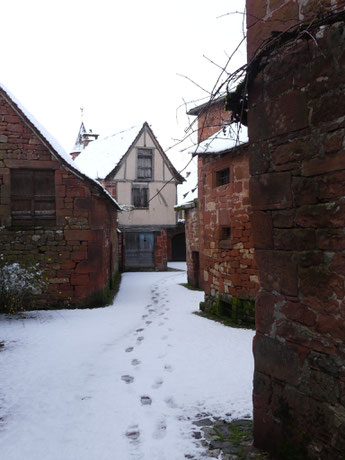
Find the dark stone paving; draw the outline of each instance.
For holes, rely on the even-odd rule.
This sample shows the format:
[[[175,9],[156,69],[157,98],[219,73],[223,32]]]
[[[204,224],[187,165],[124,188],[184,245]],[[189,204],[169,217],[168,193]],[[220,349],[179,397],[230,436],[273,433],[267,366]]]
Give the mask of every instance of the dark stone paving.
[[[252,421],[248,419],[240,419],[229,422],[209,417],[204,417],[193,422],[196,428],[193,435],[195,439],[202,443],[203,446],[207,448],[207,453],[208,457],[219,458],[223,460],[248,459],[267,460],[270,458],[267,453],[260,451],[253,446],[253,430]]]

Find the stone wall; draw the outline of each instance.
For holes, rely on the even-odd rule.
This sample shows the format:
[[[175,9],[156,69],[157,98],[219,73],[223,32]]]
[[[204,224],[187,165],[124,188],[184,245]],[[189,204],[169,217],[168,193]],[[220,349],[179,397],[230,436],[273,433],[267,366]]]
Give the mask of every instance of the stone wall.
[[[199,186],[200,240],[200,262],[201,284],[205,292],[206,304],[220,296],[225,301],[230,301],[234,297],[241,299],[254,299],[258,289],[258,277],[254,254],[249,217],[249,167],[247,146],[232,149],[227,153],[220,155],[207,155],[199,157]],[[227,168],[230,170],[230,182],[224,185],[216,186],[216,172]]]
[[[228,125],[230,118],[230,113],[224,109],[225,104],[225,100],[223,98],[218,101],[206,105],[198,114],[198,141],[199,143],[210,137],[221,129],[224,123]]]
[[[162,229],[162,230],[154,232],[154,266],[156,270],[162,271],[167,270],[167,256],[168,252],[167,247],[167,229]]]
[[[263,1],[247,1],[249,33],[249,58],[272,30],[282,30],[302,20],[309,20],[304,29],[293,29],[266,52],[262,52],[250,69],[249,106],[250,168],[251,172],[250,195],[253,210],[252,221],[255,252],[261,288],[256,303],[256,335],[254,343],[255,368],[254,383],[254,437],[256,445],[270,451],[278,458],[343,459],[345,454],[345,269],[344,236],[345,214],[344,196],[345,174],[345,105],[344,100],[345,42],[344,15],[328,16],[325,7],[335,9],[338,2],[308,1]],[[253,26],[251,22],[256,16],[265,20]],[[321,10],[324,14],[309,22]]]
[[[196,287],[200,287],[201,283],[200,276],[200,263],[199,230],[199,217],[198,200],[195,200],[189,207],[184,209],[185,217],[186,250],[187,276],[188,283],[192,286]]]
[[[54,305],[69,306],[93,301],[97,303],[103,300],[104,289],[110,287],[112,278],[118,270],[117,259],[116,208],[95,183],[68,171],[53,155],[45,144],[44,139],[37,134],[28,121],[17,113],[0,94],[0,252],[5,262],[38,263],[43,271],[47,287],[41,296],[37,296],[37,304],[45,307]],[[13,225],[11,214],[11,173],[13,169],[41,170],[54,171],[56,216],[49,226],[34,226],[22,228]]]

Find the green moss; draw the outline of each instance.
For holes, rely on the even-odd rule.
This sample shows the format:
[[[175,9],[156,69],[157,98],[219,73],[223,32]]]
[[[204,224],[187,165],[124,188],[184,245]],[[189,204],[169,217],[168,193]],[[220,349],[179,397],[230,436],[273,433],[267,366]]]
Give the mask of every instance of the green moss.
[[[180,285],[190,290],[203,291],[203,289],[196,287],[188,283],[180,283]]]
[[[222,323],[231,325],[232,326],[242,326],[254,329],[255,325],[255,301],[248,299],[240,299],[234,296],[219,295],[216,297],[208,297],[202,309],[207,317],[214,319],[219,318]]]

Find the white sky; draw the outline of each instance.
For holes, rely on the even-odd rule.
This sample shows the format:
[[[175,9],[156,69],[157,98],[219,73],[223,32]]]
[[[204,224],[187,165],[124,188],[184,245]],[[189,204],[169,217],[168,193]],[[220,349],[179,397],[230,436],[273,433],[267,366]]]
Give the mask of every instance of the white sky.
[[[211,90],[221,70],[203,58],[203,54],[222,66],[226,64],[228,57],[242,38],[242,14],[221,16],[234,11],[244,11],[245,0],[176,0],[172,1],[152,0],[100,0],[96,2],[89,0],[10,0],[1,4],[1,69],[0,80],[59,142],[68,152],[72,148],[81,122],[80,107],[84,107],[84,120],[87,128],[104,136],[147,120],[164,149],[174,144],[172,138],[181,138],[188,123],[184,108],[176,110],[184,101],[194,101],[208,95],[178,73],[187,76],[206,89]],[[188,153],[181,154],[176,149],[169,155],[176,168],[181,168],[189,159]],[[245,46],[232,62],[231,69],[235,69],[245,62]]]

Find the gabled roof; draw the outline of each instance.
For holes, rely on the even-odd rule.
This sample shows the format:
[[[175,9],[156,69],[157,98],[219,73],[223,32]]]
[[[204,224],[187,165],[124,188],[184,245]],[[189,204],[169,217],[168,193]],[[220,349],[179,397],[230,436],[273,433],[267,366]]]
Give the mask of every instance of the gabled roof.
[[[188,110],[187,114],[190,115],[198,116],[199,115],[208,109],[210,106],[215,105],[221,103],[225,104],[226,96],[227,95],[223,95],[219,97],[214,99],[210,99],[206,102],[195,107],[189,110]]]
[[[7,90],[0,82],[0,94],[31,130],[48,150],[55,159],[61,163],[65,168],[67,170],[81,179],[85,180],[99,189],[103,196],[110,200],[114,204],[119,211],[121,208],[100,183],[81,171],[72,159],[70,155],[66,153],[59,143],[56,140],[34,117],[12,94],[9,90]]]
[[[227,152],[233,148],[248,142],[248,131],[247,127],[243,126],[239,126],[236,124],[231,124],[225,126],[217,132],[202,142],[189,151],[194,155],[217,154],[223,153]]]
[[[144,122],[143,125],[137,125],[125,130],[116,133],[105,138],[96,140],[91,142],[84,148],[75,161],[80,169],[95,179],[100,179],[105,180],[117,172],[121,165],[123,160],[129,153],[131,149],[136,143],[145,129],[149,132],[154,142],[156,147],[160,152],[171,172],[178,182],[182,182],[184,179],[173,166],[160,145],[147,122]]]

